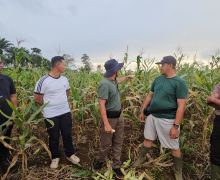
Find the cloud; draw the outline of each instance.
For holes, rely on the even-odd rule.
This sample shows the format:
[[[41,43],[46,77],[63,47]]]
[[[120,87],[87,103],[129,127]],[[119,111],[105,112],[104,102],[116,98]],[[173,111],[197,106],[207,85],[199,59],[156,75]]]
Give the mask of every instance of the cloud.
[[[34,47],[42,48],[42,53],[49,58],[57,53],[57,50],[60,45],[62,53],[72,54],[78,61],[83,53],[87,53],[95,61],[101,62],[112,56],[116,58],[122,59],[127,46],[129,46],[129,53],[132,60],[137,56],[143,48],[145,56],[160,58],[164,55],[173,53],[178,46],[182,46],[185,53],[201,54],[201,57],[208,57],[209,51],[219,49],[220,35],[219,37],[220,25],[218,17],[218,9],[220,1],[214,0],[210,3],[209,1],[189,0],[182,1],[164,0],[153,1],[151,0],[141,0],[137,1],[131,0],[67,0],[63,1],[57,0],[0,0],[0,6],[1,18],[0,22],[1,32],[1,36],[15,43],[16,38],[22,38],[27,41],[23,44],[29,48]]]
[[[214,56],[218,55],[219,57],[220,53],[220,49],[211,49],[213,50],[209,49],[211,50],[202,51],[200,54],[201,58],[204,59],[211,59],[212,56]]]

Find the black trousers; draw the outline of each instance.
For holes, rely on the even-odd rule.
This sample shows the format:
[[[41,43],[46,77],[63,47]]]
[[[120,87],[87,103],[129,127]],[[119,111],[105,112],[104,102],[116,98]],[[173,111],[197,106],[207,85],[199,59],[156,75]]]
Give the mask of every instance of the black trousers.
[[[0,160],[9,158],[10,152],[9,154],[9,149],[5,147],[1,142],[0,144]],[[6,104],[1,104],[0,108],[2,112],[8,116],[11,116],[12,112],[11,108]],[[11,132],[12,132],[13,125],[9,125],[8,127],[4,126],[2,127],[3,135],[9,137],[11,136]],[[0,113],[0,125],[4,124],[7,120],[8,122],[8,118],[7,118]],[[8,143],[9,143],[9,140],[4,140]]]
[[[214,120],[213,126],[213,130],[210,138],[210,159],[211,163],[215,165],[220,166],[220,116],[218,115],[217,114]]]
[[[75,153],[75,151],[72,140],[72,123],[71,112],[64,114],[51,118],[47,118],[54,122],[54,126],[52,125],[46,120],[45,121],[46,126],[48,134],[49,134],[49,148],[51,152],[52,156],[52,159],[60,157],[59,156],[59,140],[60,134],[61,132],[64,148],[64,150],[67,157],[68,157]]]

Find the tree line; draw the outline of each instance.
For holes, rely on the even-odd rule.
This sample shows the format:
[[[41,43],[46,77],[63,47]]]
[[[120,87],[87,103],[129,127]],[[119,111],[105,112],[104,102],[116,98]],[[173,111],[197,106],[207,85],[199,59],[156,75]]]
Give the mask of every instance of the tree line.
[[[17,46],[16,46],[8,40],[4,38],[0,37],[0,58],[4,60],[6,67],[15,67],[19,66],[23,67],[26,66],[39,67],[50,68],[50,60],[49,60],[42,55],[42,50],[36,47],[31,48],[30,50],[20,45],[25,41],[21,40],[17,40]],[[90,72],[92,69],[92,64],[90,58],[87,54],[83,54],[81,58],[81,61],[83,65],[82,67],[78,68],[77,67],[75,63],[75,59],[70,55],[66,54],[62,54],[65,59],[68,67],[73,69],[77,69],[81,71],[85,71]]]

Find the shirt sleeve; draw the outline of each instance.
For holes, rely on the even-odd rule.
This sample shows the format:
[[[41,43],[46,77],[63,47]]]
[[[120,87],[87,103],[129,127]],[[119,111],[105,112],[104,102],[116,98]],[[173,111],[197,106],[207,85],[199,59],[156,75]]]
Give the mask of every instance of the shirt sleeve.
[[[106,101],[109,97],[109,93],[107,84],[101,83],[98,88],[98,98],[105,99]]]
[[[176,98],[179,99],[186,99],[188,96],[188,88],[185,81],[180,81],[177,86],[176,91]]]
[[[151,87],[150,91],[153,92],[154,92],[155,83],[156,79],[155,79],[152,84]]]
[[[70,88],[69,82],[67,78],[66,79],[66,90],[69,90]]]
[[[45,86],[44,79],[42,78],[39,80],[38,80],[37,84],[36,82],[34,93],[37,94],[43,95],[45,92]]]
[[[15,94],[16,94],[16,89],[13,81],[10,77],[10,95]]]

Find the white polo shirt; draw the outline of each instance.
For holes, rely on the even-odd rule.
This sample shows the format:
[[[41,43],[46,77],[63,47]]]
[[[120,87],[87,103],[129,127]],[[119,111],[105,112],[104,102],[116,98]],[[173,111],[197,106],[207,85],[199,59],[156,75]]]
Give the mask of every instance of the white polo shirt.
[[[62,76],[61,76],[58,78],[51,77],[50,75],[46,75],[41,78],[40,78],[36,84],[34,93],[43,95],[43,100],[44,104],[48,103],[44,109],[43,110],[43,114],[45,118],[50,118],[54,117],[70,112],[70,109],[67,96],[66,91],[70,89],[69,83],[66,77]]]

